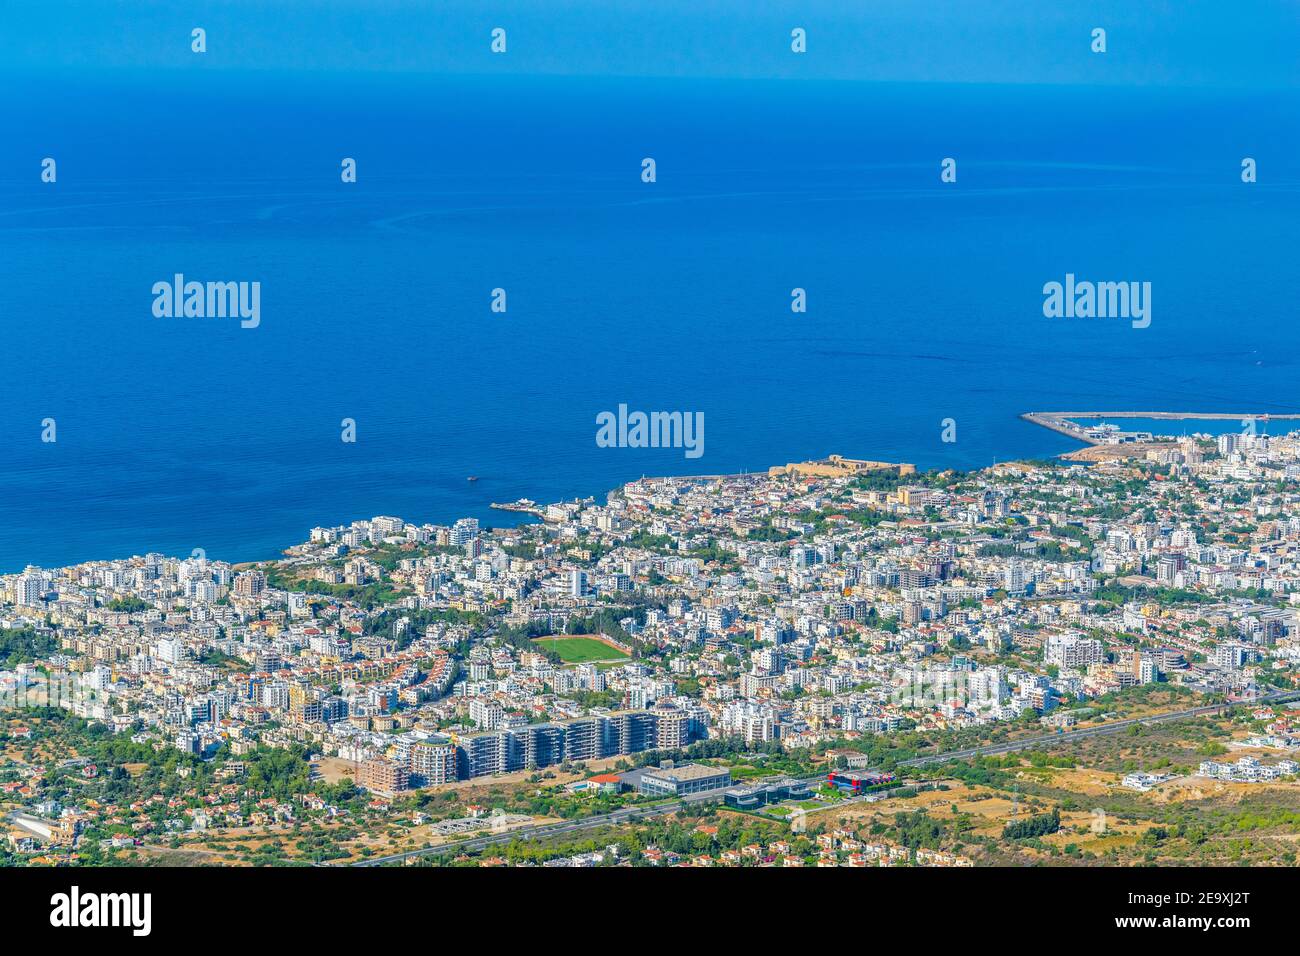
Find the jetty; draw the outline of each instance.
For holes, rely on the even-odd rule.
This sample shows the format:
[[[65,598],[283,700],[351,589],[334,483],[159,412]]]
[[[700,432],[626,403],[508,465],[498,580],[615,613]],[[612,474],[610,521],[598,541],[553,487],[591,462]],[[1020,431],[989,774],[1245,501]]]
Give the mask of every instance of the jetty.
[[[545,512],[532,499],[522,498],[514,502],[506,503],[491,502],[489,507],[498,510],[531,514],[537,517],[544,517]]]
[[[1058,411],[1054,412],[1029,412],[1021,414],[1021,418],[1088,444],[1097,445],[1114,443],[1114,438],[1132,440],[1133,433],[1118,432],[1109,440],[1076,423],[1073,419],[1121,419],[1126,418],[1156,420],[1253,420],[1261,425],[1273,420],[1300,420],[1300,414],[1157,411]]]

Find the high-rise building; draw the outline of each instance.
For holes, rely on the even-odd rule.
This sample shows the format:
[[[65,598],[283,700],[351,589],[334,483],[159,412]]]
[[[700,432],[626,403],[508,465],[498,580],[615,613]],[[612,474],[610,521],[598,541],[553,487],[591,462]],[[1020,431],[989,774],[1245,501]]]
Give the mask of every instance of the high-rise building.
[[[571,596],[576,597],[582,597],[586,595],[587,591],[587,577],[586,572],[579,569],[574,569],[570,571],[569,591]]]
[[[40,606],[47,589],[45,576],[29,567],[23,574],[18,577],[14,585],[15,595],[14,599],[16,604],[22,606]]]
[[[684,711],[664,706],[655,709],[656,732],[655,747],[660,750],[684,748],[690,741],[690,718]]]
[[[250,570],[236,575],[234,582],[234,590],[237,595],[244,597],[259,597],[266,586],[266,577],[261,571]]]
[[[455,781],[457,777],[457,764],[456,747],[449,742],[421,741],[413,744],[410,749],[410,773],[414,786],[432,786]]]

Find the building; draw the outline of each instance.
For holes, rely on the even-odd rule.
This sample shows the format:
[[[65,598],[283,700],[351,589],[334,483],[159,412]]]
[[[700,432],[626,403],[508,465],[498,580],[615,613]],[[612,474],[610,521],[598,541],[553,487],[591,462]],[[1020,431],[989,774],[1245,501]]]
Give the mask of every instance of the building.
[[[236,595],[244,597],[259,597],[266,586],[266,577],[261,571],[246,571],[235,576],[234,583],[234,590]]]
[[[775,466],[769,467],[769,473],[772,477],[787,475],[834,478],[850,476],[882,471],[896,471],[899,476],[914,474],[916,469],[914,465],[907,463],[894,463],[851,459],[833,454],[824,459]]]
[[[495,730],[501,726],[504,715],[504,711],[500,703],[494,700],[487,700],[476,698],[469,703],[469,716],[472,722],[479,728],[483,730]]]
[[[690,739],[690,718],[686,712],[670,707],[661,707],[654,710],[656,726],[656,749],[663,750],[679,749],[686,746]]]
[[[776,778],[762,783],[728,789],[724,796],[725,805],[738,809],[752,809],[769,804],[789,800],[810,800],[813,794],[803,782],[792,778]]]
[[[828,774],[827,780],[830,785],[843,792],[853,795],[859,795],[872,789],[894,783],[895,775],[891,773],[877,771],[859,770],[838,770]]]
[[[640,772],[637,788],[640,793],[655,796],[680,796],[729,788],[732,782],[730,770],[697,764],[685,764],[675,767],[646,770]]]
[[[1048,664],[1054,664],[1063,669],[1082,669],[1093,663],[1099,663],[1105,660],[1105,652],[1101,641],[1091,638],[1084,638],[1077,635],[1049,635],[1044,644],[1044,661]]]
[[[409,779],[407,768],[393,761],[380,758],[365,761],[360,765],[357,782],[362,787],[368,790],[385,794],[392,794],[408,789]]]
[[[673,741],[673,747],[684,746],[690,739],[691,717],[684,712],[665,707],[657,710],[628,710],[552,723],[528,725],[452,737],[457,751],[458,776],[462,779],[523,770],[533,770],[565,762],[576,762],[637,753],[663,746],[660,741]],[[661,737],[660,720],[665,721]]]
[[[609,715],[604,722],[605,743],[602,756],[626,755],[652,749],[656,746],[656,713],[648,711],[621,711]]]
[[[582,597],[587,593],[588,587],[586,571],[575,569],[570,572],[569,591],[570,595],[574,597]]]
[[[432,786],[452,782],[457,779],[457,761],[456,748],[448,742],[421,741],[413,744],[410,749],[409,765],[411,781],[414,786]]]

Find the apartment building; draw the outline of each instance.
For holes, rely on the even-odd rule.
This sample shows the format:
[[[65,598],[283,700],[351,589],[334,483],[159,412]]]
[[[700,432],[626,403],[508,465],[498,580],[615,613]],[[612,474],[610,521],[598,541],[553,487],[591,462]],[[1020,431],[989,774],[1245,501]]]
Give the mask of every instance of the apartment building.
[[[361,762],[358,774],[358,784],[368,790],[385,794],[392,794],[408,789],[409,783],[408,771],[406,767],[391,760],[377,758]]]
[[[411,783],[416,786],[432,786],[455,781],[457,777],[457,755],[455,746],[448,742],[421,741],[413,744],[410,749],[409,764]]]
[[[531,725],[454,737],[459,777],[466,778],[546,767],[566,761],[584,761],[643,752],[660,746],[660,719],[664,720],[663,739],[677,747],[689,742],[691,724],[688,714],[673,709],[664,708],[654,711],[623,711],[549,724]]]

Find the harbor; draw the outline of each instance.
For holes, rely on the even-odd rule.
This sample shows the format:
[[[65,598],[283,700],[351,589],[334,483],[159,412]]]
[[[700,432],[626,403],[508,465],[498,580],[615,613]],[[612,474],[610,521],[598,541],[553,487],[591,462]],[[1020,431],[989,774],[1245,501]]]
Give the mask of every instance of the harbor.
[[[1263,414],[1239,413],[1148,411],[1066,411],[1062,412],[1029,412],[1021,414],[1021,418],[1090,445],[1111,445],[1153,440],[1154,436],[1149,432],[1125,431],[1111,425],[1086,426],[1075,419],[1133,419],[1178,421],[1183,420],[1217,420],[1254,421],[1258,427],[1276,420],[1300,420],[1300,414]]]
[[[545,517],[545,512],[532,499],[520,498],[513,502],[504,503],[492,502],[489,507],[496,510],[530,514],[540,518]]]

